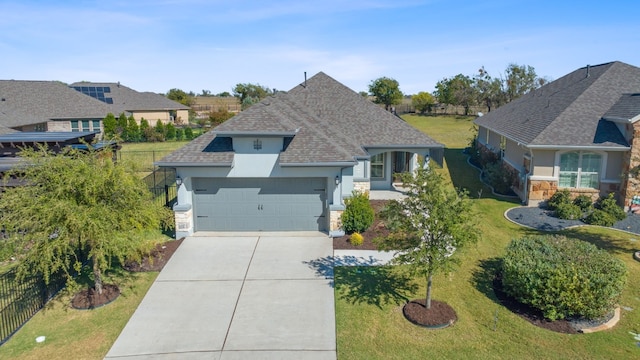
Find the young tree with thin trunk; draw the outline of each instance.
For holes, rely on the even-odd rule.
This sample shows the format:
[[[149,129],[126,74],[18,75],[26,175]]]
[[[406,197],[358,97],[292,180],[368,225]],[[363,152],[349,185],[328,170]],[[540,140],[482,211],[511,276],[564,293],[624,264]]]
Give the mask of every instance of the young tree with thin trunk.
[[[438,273],[451,270],[456,261],[452,254],[466,244],[476,242],[478,237],[470,202],[465,193],[454,190],[443,178],[431,168],[417,170],[415,174],[407,173],[401,175],[404,186],[408,188],[407,198],[399,201],[392,201],[382,214],[389,223],[391,233],[388,237],[378,240],[378,247],[385,250],[399,249],[392,263],[406,265],[415,276],[423,276],[426,281],[426,308],[430,309],[433,276]]]
[[[398,81],[394,79],[386,77],[382,77],[372,81],[369,85],[369,94],[375,97],[374,102],[378,104],[384,104],[387,111],[390,107],[392,105],[400,104],[403,98],[403,94],[400,89]]]
[[[171,211],[154,201],[145,184],[121,162],[114,163],[111,151],[82,151],[70,149],[60,154],[53,154],[43,148],[39,150],[25,150],[21,154],[23,164],[6,175],[24,178],[24,186],[7,188],[0,198],[0,224],[9,235],[13,245],[22,250],[18,271],[19,275],[42,274],[46,283],[54,273],[64,272],[73,284],[72,270],[80,271],[84,258],[90,262],[95,291],[102,293],[103,273],[112,267],[114,260],[123,263],[128,257],[138,255],[147,243],[143,234],[171,223]]]

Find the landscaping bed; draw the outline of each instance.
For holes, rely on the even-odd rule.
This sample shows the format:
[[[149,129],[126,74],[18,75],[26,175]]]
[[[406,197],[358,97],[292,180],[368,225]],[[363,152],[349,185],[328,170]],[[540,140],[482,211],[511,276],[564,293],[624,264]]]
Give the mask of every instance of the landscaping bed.
[[[374,209],[375,215],[373,224],[365,232],[361,233],[364,240],[362,244],[358,246],[351,244],[350,239],[350,235],[348,234],[341,237],[337,237],[333,238],[333,250],[378,250],[372,239],[379,237],[383,237],[388,235],[389,231],[380,217],[379,214],[390,200],[370,200],[370,203]]]

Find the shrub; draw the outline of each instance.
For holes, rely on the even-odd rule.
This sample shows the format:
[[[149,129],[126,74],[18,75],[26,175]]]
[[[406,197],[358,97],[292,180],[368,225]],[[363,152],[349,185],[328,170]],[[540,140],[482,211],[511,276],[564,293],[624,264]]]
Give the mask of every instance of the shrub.
[[[363,244],[364,240],[363,236],[359,233],[358,232],[354,232],[350,237],[350,243],[355,246],[360,246]]]
[[[571,194],[568,189],[565,189],[558,191],[551,196],[551,197],[547,202],[547,207],[551,210],[556,210],[557,207],[561,204],[567,204],[571,203]]]
[[[585,217],[584,222],[591,225],[595,225],[609,227],[613,226],[617,220],[614,216],[607,212],[600,209],[595,209]]]
[[[588,212],[592,209],[593,205],[593,202],[590,196],[586,195],[579,195],[573,200],[573,204],[577,206],[584,212]]]
[[[569,317],[581,317],[590,319],[600,317],[611,311],[619,299],[626,282],[627,270],[623,261],[589,243],[560,236],[537,236],[513,240],[509,245],[502,263],[502,282],[504,291],[519,301],[541,310],[546,318],[553,320]]]
[[[503,166],[501,162],[487,163],[484,168],[489,184],[493,187],[496,192],[500,194],[506,194],[510,193],[513,180],[511,172],[510,172]]]
[[[354,191],[351,197],[345,200],[346,209],[341,216],[342,225],[346,233],[363,232],[369,228],[373,224],[374,218],[374,210],[369,201],[368,194],[356,191]]]
[[[560,203],[555,209],[555,213],[557,217],[561,219],[574,220],[578,220],[583,217],[583,213],[582,209],[578,206],[571,203]]]
[[[622,220],[626,218],[626,214],[622,208],[618,205],[613,193],[610,193],[607,197],[601,198],[596,205],[596,208],[600,209],[605,212],[612,216],[616,220]]]

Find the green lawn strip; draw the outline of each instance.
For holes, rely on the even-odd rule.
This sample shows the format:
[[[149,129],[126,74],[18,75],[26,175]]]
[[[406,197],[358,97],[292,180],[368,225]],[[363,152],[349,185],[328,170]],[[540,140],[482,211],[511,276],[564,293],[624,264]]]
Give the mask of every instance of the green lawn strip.
[[[122,293],[116,300],[105,306],[92,310],[77,310],[70,307],[70,294],[60,294],[51,301],[4,344],[0,348],[0,358],[23,359],[102,359],[106,354],[120,333],[157,276],[158,272],[138,273],[119,272],[118,274],[111,273],[105,282],[118,284]],[[46,340],[42,343],[36,343],[35,338],[39,336],[45,336]]]
[[[518,201],[494,198],[478,180],[477,171],[466,164],[466,158],[461,151],[468,140],[453,137],[463,137],[470,123],[439,117],[404,117],[408,121],[445,145],[453,143],[456,149],[446,149],[444,173],[451,173],[455,186],[468,189],[479,218],[478,230],[482,235],[480,242],[460,251],[457,255],[462,263],[455,273],[440,275],[434,278],[434,299],[448,302],[457,311],[458,321],[453,327],[441,330],[429,330],[411,324],[401,315],[403,301],[398,292],[409,298],[424,298],[424,279],[413,279],[417,289],[404,278],[397,275],[400,269],[374,272],[364,269],[335,268],[337,346],[339,359],[407,359],[411,358],[492,359],[516,358],[521,359],[563,359],[570,358],[593,359],[630,359],[640,357],[640,350],[629,332],[640,333],[640,263],[632,259],[632,253],[640,244],[640,236],[598,227],[583,227],[564,231],[565,235],[594,243],[624,260],[630,272],[629,279],[620,305],[634,310],[622,310],[622,318],[614,329],[593,334],[569,335],[544,330],[528,323],[502,306],[496,299],[491,286],[491,277],[497,261],[511,239],[540,232],[515,225],[502,216],[507,209],[519,205]]]

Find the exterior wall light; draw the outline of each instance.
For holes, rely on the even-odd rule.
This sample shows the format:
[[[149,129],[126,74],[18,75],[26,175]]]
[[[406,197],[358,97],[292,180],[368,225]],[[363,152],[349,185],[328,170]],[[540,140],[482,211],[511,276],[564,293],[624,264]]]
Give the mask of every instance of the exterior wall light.
[[[176,186],[179,188],[182,184],[183,183],[183,179],[181,177],[177,176],[176,177]]]
[[[339,185],[340,181],[340,180],[339,176],[336,176],[335,179],[335,185]]]

